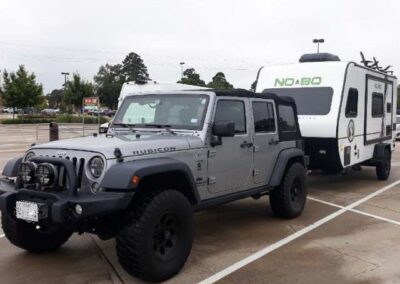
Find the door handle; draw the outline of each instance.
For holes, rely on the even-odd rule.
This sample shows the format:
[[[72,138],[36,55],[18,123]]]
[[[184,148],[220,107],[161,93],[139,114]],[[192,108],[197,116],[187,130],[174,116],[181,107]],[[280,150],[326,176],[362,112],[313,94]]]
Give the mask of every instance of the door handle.
[[[253,146],[253,143],[245,141],[239,146],[242,148],[248,147],[249,148]]]
[[[272,137],[271,140],[267,143],[270,145],[275,145],[279,143],[279,140],[274,140]]]

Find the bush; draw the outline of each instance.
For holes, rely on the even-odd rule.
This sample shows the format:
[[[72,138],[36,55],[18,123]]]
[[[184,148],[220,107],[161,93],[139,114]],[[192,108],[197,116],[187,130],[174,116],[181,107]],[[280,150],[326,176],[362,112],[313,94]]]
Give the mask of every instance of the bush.
[[[44,118],[40,116],[27,116],[23,117],[19,115],[17,119],[8,119],[0,120],[1,125],[2,124],[29,124],[48,123],[52,122],[65,123],[82,123],[82,117],[71,115],[59,115],[59,116],[52,118]],[[98,120],[96,116],[85,116],[85,124],[97,124]],[[104,123],[109,121],[111,119],[110,118],[102,116],[100,118],[100,123]]]

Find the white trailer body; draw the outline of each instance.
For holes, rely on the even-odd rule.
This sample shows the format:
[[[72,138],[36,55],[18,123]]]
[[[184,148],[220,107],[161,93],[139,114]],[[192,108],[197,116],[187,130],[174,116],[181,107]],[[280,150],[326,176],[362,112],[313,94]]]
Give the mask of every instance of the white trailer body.
[[[310,169],[320,169],[329,172],[336,173],[360,164],[374,166],[378,166],[383,149],[388,149],[391,153],[395,146],[396,130],[397,77],[351,62],[329,61],[309,62],[268,67],[263,68],[260,72],[256,92],[268,92],[292,97],[296,102],[300,128],[305,141],[305,150],[310,159]]]

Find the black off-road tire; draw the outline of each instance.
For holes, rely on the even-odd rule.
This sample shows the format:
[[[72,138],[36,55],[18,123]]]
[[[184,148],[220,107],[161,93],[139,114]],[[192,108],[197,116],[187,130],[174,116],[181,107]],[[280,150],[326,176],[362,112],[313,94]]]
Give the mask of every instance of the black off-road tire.
[[[124,269],[133,276],[146,281],[157,282],[166,280],[178,273],[185,263],[190,253],[193,241],[193,212],[191,204],[183,194],[175,190],[155,190],[136,199],[132,205],[132,210],[129,223],[123,227],[117,235],[116,240],[116,248],[119,261]]]
[[[59,227],[53,227],[37,229],[35,224],[28,223],[24,221],[15,219],[6,215],[2,215],[1,218],[3,231],[6,237],[11,243],[20,248],[35,253],[42,253],[59,249],[70,237],[72,235],[72,231]]]
[[[378,163],[376,167],[376,173],[378,180],[387,180],[390,174],[391,168],[391,154],[390,150],[386,148],[384,152],[384,155],[383,160]]]
[[[289,219],[297,217],[301,214],[304,208],[306,202],[307,196],[306,171],[303,165],[299,163],[292,163],[287,170],[282,180],[281,184],[270,192],[270,204],[273,212],[277,217]]]

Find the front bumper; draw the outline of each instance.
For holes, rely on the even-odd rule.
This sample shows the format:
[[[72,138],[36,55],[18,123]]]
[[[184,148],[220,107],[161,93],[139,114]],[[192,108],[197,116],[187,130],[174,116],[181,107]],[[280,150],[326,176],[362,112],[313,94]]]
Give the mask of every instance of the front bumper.
[[[15,209],[17,201],[27,201],[36,203],[40,206],[39,223],[53,223],[58,224],[69,223],[73,223],[93,217],[97,217],[121,211],[127,208],[133,196],[133,193],[107,192],[102,192],[95,194],[78,193],[75,195],[71,195],[67,192],[54,193],[37,191],[25,189],[16,190],[12,189],[4,192],[0,197],[0,207],[1,213],[10,215],[15,219]],[[81,206],[82,210],[82,214],[77,214],[74,209],[77,204]]]

